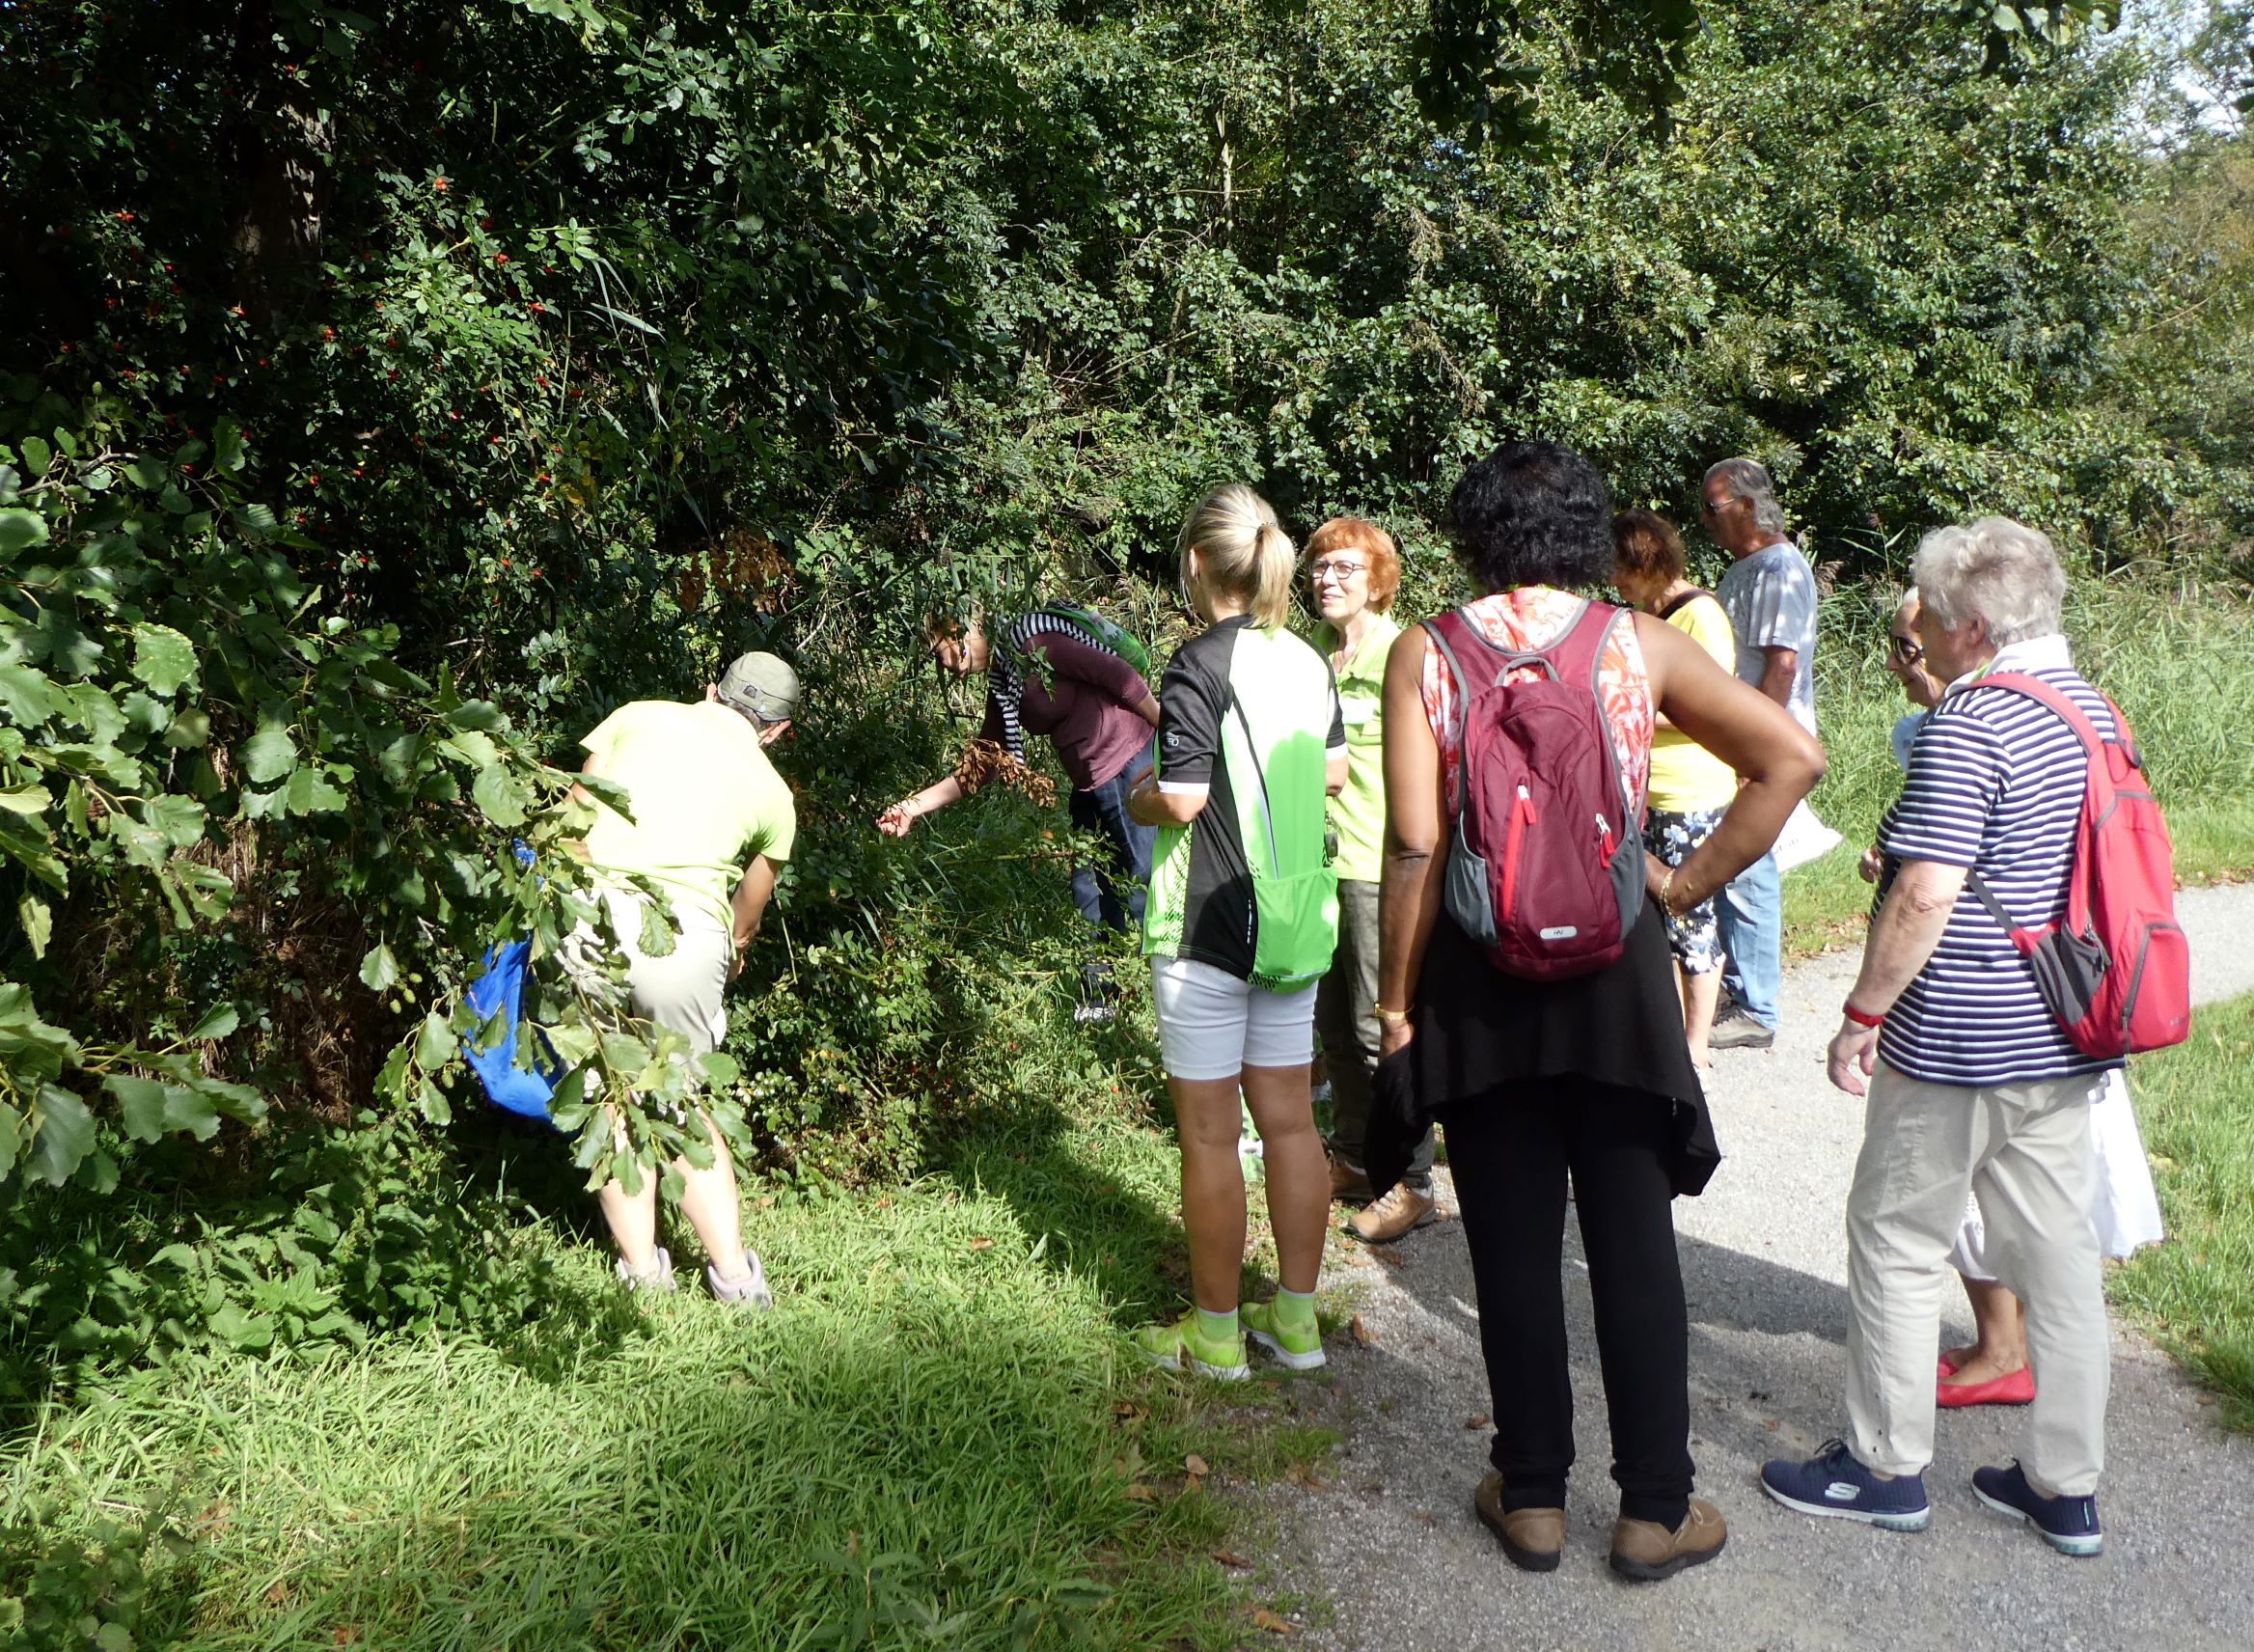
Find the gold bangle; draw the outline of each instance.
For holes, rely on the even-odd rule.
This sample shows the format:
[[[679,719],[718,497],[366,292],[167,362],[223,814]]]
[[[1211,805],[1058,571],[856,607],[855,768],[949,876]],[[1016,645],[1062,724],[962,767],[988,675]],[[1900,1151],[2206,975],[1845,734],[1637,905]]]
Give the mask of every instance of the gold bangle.
[[[1404,1022],[1410,1018],[1407,1011],[1388,1007],[1381,1005],[1373,1005],[1373,1011],[1382,1022]]]
[[[1663,879],[1657,898],[1663,916],[1673,917],[1680,915],[1670,899],[1678,867],[1669,867]]]

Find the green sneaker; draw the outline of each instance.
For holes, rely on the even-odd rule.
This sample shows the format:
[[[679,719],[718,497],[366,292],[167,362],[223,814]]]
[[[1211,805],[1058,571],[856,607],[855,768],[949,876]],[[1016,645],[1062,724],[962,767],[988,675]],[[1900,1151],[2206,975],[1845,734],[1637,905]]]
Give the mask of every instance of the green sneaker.
[[[1164,1369],[1182,1371],[1185,1361],[1196,1374],[1220,1381],[1245,1381],[1251,1374],[1243,1334],[1231,1340],[1209,1340],[1198,1333],[1194,1310],[1177,1321],[1160,1321],[1141,1328],[1133,1335],[1136,1347],[1143,1357]]]
[[[1245,1303],[1240,1309],[1240,1321],[1247,1335],[1271,1353],[1285,1367],[1298,1372],[1322,1368],[1327,1363],[1318,1325],[1310,1324],[1303,1328],[1285,1328],[1277,1324],[1275,1304],[1271,1303]]]

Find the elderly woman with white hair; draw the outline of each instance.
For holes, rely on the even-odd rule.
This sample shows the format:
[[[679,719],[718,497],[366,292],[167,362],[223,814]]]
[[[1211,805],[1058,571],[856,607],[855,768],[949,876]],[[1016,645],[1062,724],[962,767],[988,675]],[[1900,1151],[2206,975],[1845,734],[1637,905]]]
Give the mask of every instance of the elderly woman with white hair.
[[[1968,1198],[1965,1217],[1949,1260],[1962,1279],[1973,1319],[1975,1341],[1942,1351],[1938,1371],[1937,1403],[1943,1408],[2030,1404],[2036,1390],[2027,1360],[2024,1308],[1987,1262],[1986,1225],[1976,1198]],[[2122,1259],[2165,1237],[2157,1197],[2125,1077],[2116,1069],[2090,1115],[2097,1167],[2096,1200],[2092,1213],[2103,1256]],[[1897,764],[1907,772],[1916,737],[1944,690],[1928,670],[1915,627],[1922,606],[1915,586],[1898,603],[1889,621],[1885,667],[1897,679],[1914,709],[1900,719],[1892,730],[1891,746]],[[1866,851],[1859,871],[1874,884],[1883,871],[1883,854],[1875,846]]]
[[[1848,1436],[1808,1461],[1768,1463],[1762,1480],[1774,1500],[1800,1512],[1918,1530],[1932,1520],[1922,1476],[1933,1457],[1939,1306],[1969,1191],[1985,1215],[1987,1262],[2026,1306],[2027,1344],[2037,1385],[2020,1460],[1973,1473],[1975,1495],[2067,1555],[2096,1555],[2103,1544],[2094,1497],[2103,1463],[2110,1352],[2092,1207],[2096,1192],[2090,1112],[2121,1062],[2087,1056],[2068,1039],[1990,902],[2033,926],[2064,910],[2087,764],[2078,735],[2041,701],[1995,678],[2005,673],[2030,675],[2068,698],[2107,738],[2119,734],[2109,703],[2076,672],[2058,621],[2067,578],[2047,537],[2010,519],[1992,517],[1928,534],[1915,559],[1919,644],[1943,695],[1912,745],[1905,789],[1881,825],[1881,893],[1860,969],[1828,1056],[1832,1084],[1867,1100],[1864,1139],[1849,1198]]]

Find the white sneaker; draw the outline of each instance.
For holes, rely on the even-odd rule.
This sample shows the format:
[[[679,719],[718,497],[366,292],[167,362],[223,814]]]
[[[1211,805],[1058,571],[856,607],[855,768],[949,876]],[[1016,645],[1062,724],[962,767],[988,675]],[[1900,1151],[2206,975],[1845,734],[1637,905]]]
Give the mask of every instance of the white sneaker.
[[[652,1262],[640,1273],[630,1269],[622,1256],[616,1261],[617,1276],[628,1290],[669,1293],[675,1289],[673,1265],[668,1252],[661,1247],[654,1249]]]
[[[763,1312],[772,1308],[773,1300],[760,1260],[756,1252],[747,1252],[750,1267],[748,1274],[732,1279],[725,1279],[708,1265],[706,1275],[709,1289],[716,1300]]]

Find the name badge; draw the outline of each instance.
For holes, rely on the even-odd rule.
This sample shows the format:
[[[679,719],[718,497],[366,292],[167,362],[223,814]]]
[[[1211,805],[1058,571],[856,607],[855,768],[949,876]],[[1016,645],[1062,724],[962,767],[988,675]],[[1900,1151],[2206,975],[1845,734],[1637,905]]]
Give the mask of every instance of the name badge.
[[[1343,723],[1350,728],[1371,721],[1379,715],[1380,702],[1373,697],[1361,696],[1342,696],[1340,702]]]

